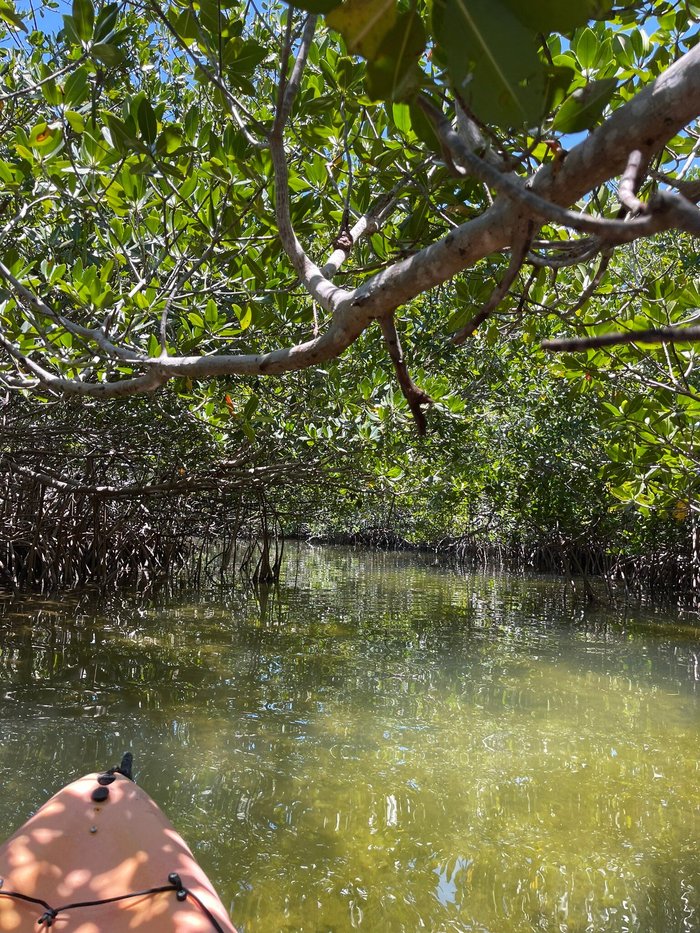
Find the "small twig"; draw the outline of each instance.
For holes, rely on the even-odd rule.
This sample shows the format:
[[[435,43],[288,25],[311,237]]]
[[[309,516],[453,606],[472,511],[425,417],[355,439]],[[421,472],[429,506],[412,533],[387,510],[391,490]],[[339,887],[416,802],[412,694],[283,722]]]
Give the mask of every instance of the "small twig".
[[[652,177],[656,180],[661,181],[676,189],[689,201],[696,203],[700,198],[700,179],[684,180],[681,176],[673,177],[661,172],[652,172]]]
[[[609,248],[603,252],[597,271],[589,284],[584,290],[572,307],[567,309],[566,313],[569,315],[573,314],[581,308],[595,292],[599,286],[608,268],[613,252],[612,248]]]
[[[572,252],[559,259],[551,257],[543,257],[536,253],[530,252],[526,258],[527,263],[539,268],[544,268],[555,270],[583,264],[596,256],[601,250],[601,242],[595,238],[587,238],[580,242],[586,246],[577,252]]]
[[[510,261],[502,280],[493,291],[488,299],[466,325],[454,334],[451,339],[454,344],[459,345],[471,336],[474,332],[491,314],[506,296],[522,267],[532,239],[533,231],[533,222],[528,222],[514,237]]]
[[[70,62],[66,65],[45,77],[36,83],[25,88],[3,94],[0,94],[0,103],[30,94],[34,91],[39,89],[44,85],[54,80],[69,71],[75,70],[83,64],[88,56],[82,55],[79,59]]]
[[[426,434],[427,422],[422,407],[433,403],[431,397],[414,383],[409,374],[396,328],[393,313],[379,319],[380,327],[392,361],[400,387],[414,418],[418,434],[422,436]]]
[[[541,343],[542,349],[556,352],[585,350],[633,343],[654,344],[694,342],[700,341],[700,326],[682,327],[670,326],[656,328],[608,333],[595,336],[578,338],[566,338],[546,340]]]
[[[265,142],[254,137],[250,131],[249,126],[241,115],[239,103],[221,78],[214,73],[191,49],[177,32],[168,19],[160,5],[152,0],[147,0],[147,6],[161,22],[180,48],[195,67],[200,69],[210,83],[218,89],[225,99],[230,112],[236,123],[250,145],[259,149],[265,148]],[[261,129],[259,123],[256,129]]]

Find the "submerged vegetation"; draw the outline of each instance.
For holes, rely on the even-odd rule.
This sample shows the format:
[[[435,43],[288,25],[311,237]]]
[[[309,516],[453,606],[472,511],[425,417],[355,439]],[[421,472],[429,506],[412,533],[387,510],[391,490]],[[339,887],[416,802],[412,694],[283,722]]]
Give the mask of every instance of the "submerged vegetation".
[[[228,2],[110,3],[75,0],[71,6],[0,3],[0,196],[4,210],[0,235],[0,586],[49,588],[155,580],[186,566],[190,581],[225,579],[235,566],[260,583],[277,577],[284,534],[321,535],[370,543],[428,545],[464,561],[499,560],[653,590],[696,603],[700,586],[698,543],[700,383],[695,347],[700,302],[698,132],[700,61],[696,3],[589,1],[572,5],[492,0],[487,15],[481,2],[301,0],[293,5]]]

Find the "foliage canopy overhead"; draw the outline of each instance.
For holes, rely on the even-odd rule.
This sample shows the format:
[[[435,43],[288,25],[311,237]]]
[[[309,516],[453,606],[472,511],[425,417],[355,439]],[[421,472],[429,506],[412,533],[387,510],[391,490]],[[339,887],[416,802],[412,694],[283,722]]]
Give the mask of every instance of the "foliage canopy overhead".
[[[167,4],[75,0],[59,31],[44,27],[36,13],[3,1],[0,173],[4,225],[0,233],[0,367],[7,386],[104,398],[154,390],[168,381],[273,374],[323,365],[338,356],[377,321],[401,388],[421,429],[429,396],[411,380],[396,324],[396,312],[420,318],[426,307],[419,297],[445,283],[457,283],[459,305],[439,309],[444,338],[461,343],[516,296],[519,315],[542,314],[534,293],[538,271],[593,267],[584,300],[593,296],[615,247],[668,229],[700,234],[696,184],[688,177],[699,145],[695,120],[700,112],[700,54],[696,2],[582,0],[567,5],[546,0],[298,0],[293,5],[181,0]]]

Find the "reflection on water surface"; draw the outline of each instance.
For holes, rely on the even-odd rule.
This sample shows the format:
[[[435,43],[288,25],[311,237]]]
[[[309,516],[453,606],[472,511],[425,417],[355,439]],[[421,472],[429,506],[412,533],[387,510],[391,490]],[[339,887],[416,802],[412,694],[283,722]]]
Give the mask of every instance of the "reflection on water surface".
[[[113,764],[129,746],[136,752],[138,780],[167,811],[215,882],[241,933],[376,931],[696,931],[700,929],[700,634],[697,629],[573,607],[561,581],[493,576],[461,578],[417,557],[302,548],[289,554],[285,585],[265,598],[235,594],[191,600],[118,598],[111,607],[98,609],[83,597],[0,601],[0,834],[7,835],[50,793],[77,773]]]

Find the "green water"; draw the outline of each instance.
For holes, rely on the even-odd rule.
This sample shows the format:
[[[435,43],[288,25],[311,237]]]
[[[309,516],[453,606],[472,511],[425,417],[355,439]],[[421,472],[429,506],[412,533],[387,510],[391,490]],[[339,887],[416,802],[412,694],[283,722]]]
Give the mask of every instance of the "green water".
[[[494,576],[459,577],[420,558],[304,548],[289,554],[284,585],[265,599],[234,594],[190,600],[119,598],[98,609],[88,598],[0,600],[0,835],[8,834],[69,777],[115,763],[127,747],[135,752],[138,780],[169,814],[214,882],[241,933],[373,931],[592,931],[699,931],[700,918],[700,630],[644,615],[581,609],[560,581]]]

